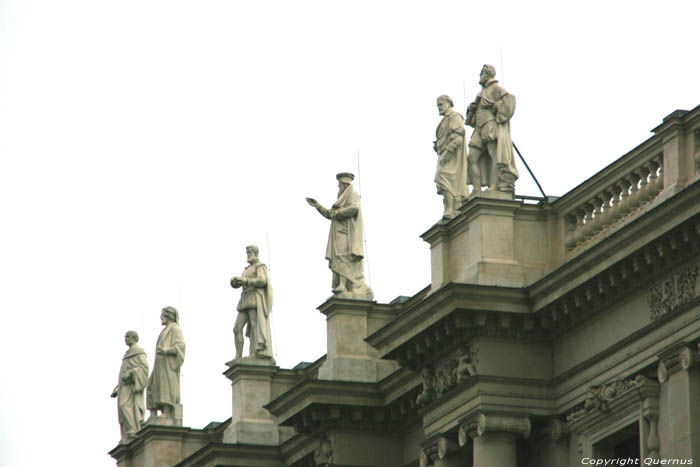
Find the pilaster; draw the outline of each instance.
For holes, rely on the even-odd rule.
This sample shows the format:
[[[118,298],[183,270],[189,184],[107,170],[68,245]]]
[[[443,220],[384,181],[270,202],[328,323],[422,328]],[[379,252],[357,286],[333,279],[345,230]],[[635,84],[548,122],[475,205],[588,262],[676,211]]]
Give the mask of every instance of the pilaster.
[[[697,396],[700,391],[700,368],[697,347],[693,344],[686,343],[671,349],[660,356],[659,373],[659,381],[662,383],[658,410],[649,414],[648,421],[654,430],[651,437],[652,443],[656,445],[660,458],[685,458],[700,459],[700,401]]]

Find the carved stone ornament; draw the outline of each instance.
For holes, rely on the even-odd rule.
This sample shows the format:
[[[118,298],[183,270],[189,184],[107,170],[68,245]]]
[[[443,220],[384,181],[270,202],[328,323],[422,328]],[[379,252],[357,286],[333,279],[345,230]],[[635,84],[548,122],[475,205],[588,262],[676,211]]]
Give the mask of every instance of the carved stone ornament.
[[[470,347],[464,346],[460,346],[456,351],[455,356],[449,359],[435,369],[429,366],[425,367],[422,372],[423,390],[417,399],[418,406],[423,406],[444,395],[458,384],[465,381],[470,377],[477,374],[478,349],[475,345]]]
[[[529,437],[531,430],[531,424],[528,417],[517,418],[513,417],[480,414],[477,423],[477,432],[478,436],[482,436],[485,434],[492,432],[500,432],[513,433],[523,437],[525,440]]]
[[[458,432],[458,444],[462,447],[466,445],[469,437],[475,437],[477,434],[478,425],[477,422],[471,422],[460,426]]]
[[[467,348],[463,346],[457,349],[456,383],[459,384],[477,373],[478,351],[478,347],[474,346]]]
[[[587,392],[586,399],[582,408],[574,410],[567,415],[567,423],[571,423],[577,420],[596,409],[604,413],[609,412],[608,403],[614,400],[629,391],[637,388],[643,385],[647,380],[644,376],[638,375],[634,378],[617,380],[607,384],[601,385],[591,386]]]
[[[571,432],[568,426],[559,419],[554,419],[549,427],[549,434],[552,440],[556,443],[562,440],[566,439],[570,436]]]
[[[681,361],[681,355],[675,355],[671,357],[666,359],[659,362],[657,370],[657,375],[659,383],[664,383],[668,378],[672,374],[676,372],[680,367]]]
[[[655,320],[673,311],[680,306],[688,302],[695,297],[695,289],[698,272],[698,265],[691,265],[682,269],[651,288],[648,301],[651,311],[651,319]]]
[[[425,448],[420,451],[419,462],[420,467],[427,467],[431,465],[437,458],[437,445],[434,444]]]
[[[680,359],[681,369],[688,370],[692,367],[696,365],[700,362],[700,353],[690,348],[686,347],[681,350],[679,355]],[[698,346],[700,349],[700,344]]]
[[[324,434],[319,441],[319,444],[314,453],[314,460],[317,467],[324,466],[331,467],[333,464],[333,447],[331,442]]]
[[[433,368],[427,365],[422,371],[422,379],[423,389],[421,393],[417,397],[416,402],[419,407],[425,406],[434,400],[436,396],[435,397],[436,381],[435,372]]]

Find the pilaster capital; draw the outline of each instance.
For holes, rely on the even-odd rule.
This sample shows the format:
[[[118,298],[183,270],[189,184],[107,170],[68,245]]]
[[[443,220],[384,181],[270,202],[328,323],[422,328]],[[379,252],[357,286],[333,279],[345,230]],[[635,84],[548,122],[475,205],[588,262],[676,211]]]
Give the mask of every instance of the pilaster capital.
[[[530,436],[531,430],[531,424],[528,417],[515,417],[496,415],[492,415],[480,414],[477,420],[477,436],[483,436],[488,433],[497,432],[513,433],[526,439]]]

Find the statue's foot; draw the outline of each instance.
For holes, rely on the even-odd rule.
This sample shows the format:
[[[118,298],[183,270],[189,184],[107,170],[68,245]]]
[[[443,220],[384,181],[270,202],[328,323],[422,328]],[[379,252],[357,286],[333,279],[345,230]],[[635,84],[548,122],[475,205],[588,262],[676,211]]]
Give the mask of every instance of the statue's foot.
[[[336,295],[347,293],[347,289],[343,287],[336,287],[332,289],[332,292]]]
[[[457,211],[445,211],[443,214],[443,219],[452,219],[456,217],[457,217],[458,213]]]

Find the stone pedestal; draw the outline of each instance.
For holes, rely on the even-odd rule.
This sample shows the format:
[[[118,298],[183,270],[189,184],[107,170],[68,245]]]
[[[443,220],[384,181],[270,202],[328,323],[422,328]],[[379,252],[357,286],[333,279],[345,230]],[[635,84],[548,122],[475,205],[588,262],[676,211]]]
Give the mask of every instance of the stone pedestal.
[[[379,359],[377,351],[367,344],[364,339],[370,334],[393,318],[394,314],[389,309],[370,301],[332,298],[322,305],[318,309],[327,316],[327,353],[326,360],[318,372],[318,378],[325,380],[337,380],[363,382],[377,382],[398,369],[398,365],[395,361]]]
[[[275,446],[280,444],[280,435],[278,426],[270,414],[263,406],[271,401],[271,378],[277,372],[278,367],[272,365],[271,361],[252,358],[240,358],[227,363],[229,369],[223,374],[232,381],[232,415],[231,424],[224,433],[223,439],[224,443],[263,445]]]
[[[176,404],[173,408],[173,412],[174,418],[169,418],[162,415],[151,416],[144,422],[143,426],[149,425],[172,426],[182,426],[183,416],[183,404]]]
[[[526,205],[500,193],[483,192],[470,198],[462,208],[459,216],[448,222],[439,222],[421,236],[431,247],[431,289],[436,290],[450,282],[511,287],[523,287],[541,278],[548,269],[553,256],[551,241],[551,227],[547,221],[544,206]]]

